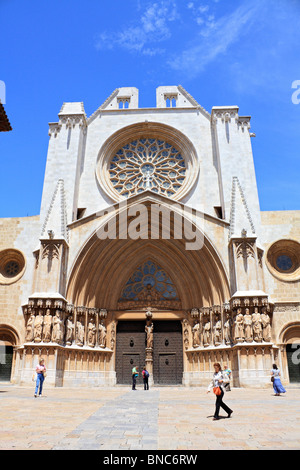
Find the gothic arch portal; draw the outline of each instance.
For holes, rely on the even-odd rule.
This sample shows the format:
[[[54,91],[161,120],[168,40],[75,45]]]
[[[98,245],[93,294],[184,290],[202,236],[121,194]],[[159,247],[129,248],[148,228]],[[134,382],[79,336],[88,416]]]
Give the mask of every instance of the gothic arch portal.
[[[86,242],[80,249],[71,269],[67,287],[67,300],[73,304],[117,310],[121,291],[135,268],[150,259],[168,273],[176,287],[181,304],[182,309],[220,304],[228,301],[230,297],[229,280],[222,261],[216,250],[206,235],[202,233],[203,241],[201,249],[193,250],[186,250],[186,239],[174,239],[172,231],[169,239],[157,238],[135,239],[125,238],[122,234],[117,238],[100,239],[96,229]],[[148,204],[148,210],[152,203],[158,201],[161,205],[173,210],[172,203],[166,198],[157,198],[154,194],[144,193],[142,197],[133,197],[127,204],[132,208],[140,203]],[[108,223],[106,218],[99,227]],[[116,214],[120,216],[121,208]],[[116,227],[119,228],[119,220]]]

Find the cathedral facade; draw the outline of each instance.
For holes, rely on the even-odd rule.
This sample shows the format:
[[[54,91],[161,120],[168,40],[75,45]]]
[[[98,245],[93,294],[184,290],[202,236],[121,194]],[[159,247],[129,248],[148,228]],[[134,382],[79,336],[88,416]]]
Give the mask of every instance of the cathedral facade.
[[[32,217],[0,219],[0,379],[23,385],[30,384],[33,371],[40,357],[45,359],[48,386],[91,387],[131,383],[131,368],[147,366],[152,384],[206,386],[211,377],[214,361],[232,369],[233,385],[239,387],[263,387],[270,384],[270,370],[275,362],[281,370],[283,383],[300,382],[300,211],[280,211],[264,212],[260,210],[251,142],[250,116],[240,116],[238,106],[214,106],[209,113],[181,86],[157,87],[155,108],[139,108],[137,88],[117,88],[89,118],[86,114],[82,102],[63,103],[57,122],[49,124],[49,143],[40,214]]]

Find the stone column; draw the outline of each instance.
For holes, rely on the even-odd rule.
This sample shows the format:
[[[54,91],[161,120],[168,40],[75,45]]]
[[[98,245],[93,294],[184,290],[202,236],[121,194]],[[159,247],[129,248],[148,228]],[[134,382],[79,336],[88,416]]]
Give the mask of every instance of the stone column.
[[[146,337],[145,361],[145,366],[149,373],[149,385],[153,385],[154,381],[153,380],[153,329],[152,314],[151,309],[148,309],[145,315],[146,315],[146,323],[145,327]]]

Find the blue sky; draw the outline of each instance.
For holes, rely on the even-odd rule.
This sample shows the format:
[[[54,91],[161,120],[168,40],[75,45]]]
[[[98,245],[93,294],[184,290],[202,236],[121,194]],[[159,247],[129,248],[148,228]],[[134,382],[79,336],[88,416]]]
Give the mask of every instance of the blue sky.
[[[140,90],[139,107],[155,106],[155,88],[161,85],[181,85],[208,111],[216,105],[239,105],[241,115],[251,115],[251,131],[257,134],[252,141],[261,210],[281,210],[300,209],[299,157],[300,153],[300,104],[293,103],[291,95],[300,98],[292,84],[300,78],[300,0],[159,0],[152,2],[145,0],[90,0],[86,2],[75,0],[54,0],[50,2],[11,0],[0,0],[1,38],[0,63],[0,79],[6,84],[6,101],[5,108],[13,128],[12,132],[0,134],[1,179],[0,184],[0,217],[13,217],[39,214],[48,143],[48,123],[58,121],[57,115],[64,101],[83,101],[87,115],[91,115],[117,87],[134,86]]]

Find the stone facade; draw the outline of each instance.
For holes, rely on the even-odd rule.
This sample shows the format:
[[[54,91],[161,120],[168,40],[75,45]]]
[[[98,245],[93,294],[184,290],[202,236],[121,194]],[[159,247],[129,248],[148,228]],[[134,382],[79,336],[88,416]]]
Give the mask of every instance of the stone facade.
[[[137,88],[119,88],[88,118],[85,113],[83,103],[64,103],[58,115],[58,122],[49,124],[49,144],[40,214],[36,217],[0,219],[0,340],[3,351],[12,351],[10,381],[28,385],[39,357],[43,355],[48,369],[47,382],[53,386],[108,386],[116,383],[116,352],[120,324],[126,322],[128,345],[118,349],[118,371],[122,378],[122,350],[126,360],[131,361],[140,354],[154,378],[169,366],[181,368],[177,374],[165,374],[188,386],[207,385],[216,361],[232,368],[234,386],[263,386],[270,382],[270,370],[274,362],[279,364],[285,384],[290,380],[290,345],[300,344],[300,211],[260,212],[251,142],[250,116],[240,116],[238,106],[214,106],[209,114],[182,86],[157,87],[157,108],[139,108]],[[172,335],[171,322],[182,325],[181,344],[178,331]],[[133,326],[145,322],[145,331],[139,326],[138,342]]]

